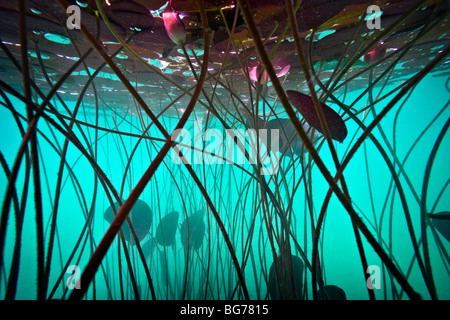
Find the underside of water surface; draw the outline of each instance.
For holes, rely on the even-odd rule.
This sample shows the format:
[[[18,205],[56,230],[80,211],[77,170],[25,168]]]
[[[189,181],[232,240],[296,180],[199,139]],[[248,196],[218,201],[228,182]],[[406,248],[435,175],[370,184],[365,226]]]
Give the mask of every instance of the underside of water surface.
[[[362,299],[367,300],[450,299],[450,132],[450,14],[448,1],[281,0],[54,0],[0,1],[0,299],[74,299],[263,300]]]

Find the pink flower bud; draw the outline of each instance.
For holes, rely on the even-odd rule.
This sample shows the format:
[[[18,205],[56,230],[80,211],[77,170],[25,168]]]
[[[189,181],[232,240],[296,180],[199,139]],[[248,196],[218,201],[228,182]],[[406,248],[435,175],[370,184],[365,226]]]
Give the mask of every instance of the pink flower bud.
[[[385,57],[386,51],[386,49],[379,46],[376,47],[376,48],[371,51],[367,52],[363,57],[365,63],[366,62],[367,64],[371,64],[375,63]]]
[[[252,81],[256,82],[258,81],[258,77],[262,69],[262,67],[261,65],[257,65],[259,66],[249,68],[249,76]],[[267,81],[267,74],[265,70],[264,71],[261,77],[261,82],[264,83]]]
[[[185,27],[178,14],[176,11],[175,12],[169,4],[162,14],[163,19],[165,28],[168,35],[172,41],[176,44],[184,44],[186,37],[186,32]]]
[[[290,64],[289,64],[284,61],[280,61],[278,62],[273,62],[273,66],[274,66],[277,77],[281,77],[287,74],[290,68]],[[259,66],[248,68],[249,72],[249,76],[252,81],[256,82],[258,81],[258,77],[262,69],[262,65],[257,65]],[[261,83],[264,83],[268,81],[268,75],[265,69],[261,77]]]

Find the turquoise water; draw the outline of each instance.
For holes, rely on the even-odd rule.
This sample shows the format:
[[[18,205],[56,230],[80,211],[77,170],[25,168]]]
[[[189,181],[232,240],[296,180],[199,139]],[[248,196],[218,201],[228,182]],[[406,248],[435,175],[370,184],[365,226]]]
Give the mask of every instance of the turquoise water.
[[[174,245],[166,247],[159,245],[146,258],[157,299],[236,299],[244,297],[237,286],[238,278],[222,233],[204,198],[184,166],[174,164],[169,153],[140,196],[150,207],[153,213],[152,226],[140,245],[153,238],[160,220],[167,212],[178,211],[179,215]],[[260,186],[243,168],[252,172],[252,167],[246,163],[239,167],[228,164],[193,164],[193,168],[209,195],[222,220],[240,264],[245,261],[243,272],[250,299],[265,299],[267,292],[267,278],[273,257],[266,224],[272,222],[276,237],[280,236],[280,220],[276,217],[272,203],[264,211]],[[72,172],[64,168],[54,247],[47,296],[55,286],[54,298],[67,298],[73,289],[65,293],[70,274],[64,272],[66,264],[79,266],[81,273],[109,225],[102,216],[109,205],[103,186],[96,181],[92,166],[72,143],[67,152],[66,161]],[[448,105],[450,97],[445,78],[428,75],[414,90],[409,98],[400,102],[380,123],[387,142],[376,128],[374,134],[392,160],[392,147],[401,163],[424,128],[431,125],[413,148],[403,166],[407,178],[400,174],[416,237],[421,239],[420,218],[420,204],[425,168],[437,136],[450,115]],[[398,193],[392,194],[392,176],[380,154],[371,142],[367,140],[350,161],[344,175],[354,207],[371,232],[393,260],[416,292],[427,300],[430,296],[416,260]],[[344,290],[348,299],[368,299],[366,283],[369,274],[363,271],[349,215],[334,195],[329,205],[319,244],[320,263],[325,284],[337,285]],[[125,200],[162,146],[162,142],[99,131],[81,125],[86,141],[82,141],[84,148],[90,147],[99,166]],[[290,157],[281,160],[281,168],[274,177],[283,182],[276,187],[272,180],[268,183],[291,220],[292,236],[310,260],[312,249],[311,222],[299,159],[292,169]],[[60,158],[55,149],[60,150],[64,143],[64,136],[42,120],[38,124],[38,138],[42,194],[45,249],[49,240],[51,215]],[[30,183],[25,212],[16,299],[37,299],[37,243],[33,187]],[[95,277],[95,293],[91,284],[86,297],[90,299],[121,299],[121,280],[124,299],[135,299],[122,247],[118,262],[118,241],[114,240]],[[447,211],[450,205],[448,190],[450,146],[450,136],[446,134],[437,153],[431,172],[426,203],[429,214]],[[448,241],[429,225],[427,231],[433,279],[439,299],[449,299]],[[113,110],[101,109],[97,126],[138,135],[150,121],[145,115],[139,117],[136,112],[117,114]],[[8,165],[12,167],[22,138],[11,113],[4,105],[0,109],[0,149]],[[366,240],[362,237],[368,265],[379,267],[379,288],[372,289],[377,299],[382,299],[407,298]],[[181,226],[186,217],[200,209],[206,229],[200,248],[191,250],[188,257],[181,241]],[[308,173],[308,194],[315,220],[329,186],[315,165]],[[15,211],[11,209],[8,221],[0,286],[1,297],[5,295],[15,240]],[[133,274],[142,299],[152,299],[145,273],[135,247],[127,243]],[[352,121],[347,121],[349,135],[343,143],[333,142],[340,160],[344,157],[361,132]],[[83,229],[89,209],[94,213],[90,230],[81,237],[82,253],[78,247],[72,260],[68,259]],[[312,299],[311,272],[303,269],[304,298]],[[335,171],[328,147],[324,144],[319,153],[331,174]],[[86,107],[77,118],[82,121],[95,124],[95,111]],[[16,184],[17,194],[21,195],[26,171],[23,163]],[[25,115],[25,105],[9,95],[15,111]],[[163,118],[163,124],[170,133],[178,121],[174,118]],[[5,196],[7,179],[4,173],[0,177],[0,193]],[[350,103],[359,92],[348,93],[343,103]],[[162,138],[161,134],[152,126],[148,136]],[[191,118],[186,127],[193,132],[195,116]],[[374,115],[367,111],[364,122],[369,124]],[[291,253],[300,256],[291,237]],[[80,129],[74,129],[75,136],[82,137]],[[356,109],[363,107],[364,99],[357,104]],[[63,279],[57,284],[58,277],[63,273]],[[377,113],[383,106],[377,105]]]
[[[0,299],[175,300],[222,300],[334,299],[363,300],[450,299],[449,217],[450,145],[449,1],[381,1],[373,14],[365,1],[256,1],[183,1],[179,0],[49,1],[21,1],[0,3]],[[318,120],[316,92],[323,112]]]

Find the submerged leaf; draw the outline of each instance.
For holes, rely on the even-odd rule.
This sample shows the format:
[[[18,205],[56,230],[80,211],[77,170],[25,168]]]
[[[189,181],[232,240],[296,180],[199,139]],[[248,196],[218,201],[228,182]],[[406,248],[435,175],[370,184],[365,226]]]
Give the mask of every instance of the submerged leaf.
[[[156,230],[156,234],[155,236],[156,240],[160,245],[165,246],[169,246],[173,244],[177,227],[179,213],[176,210],[165,215],[161,220]]]
[[[146,260],[151,258],[151,256],[153,252],[157,245],[157,242],[155,238],[152,238],[147,241],[141,246],[142,251]]]
[[[450,212],[446,211],[445,212],[441,212],[434,214],[429,214],[428,217],[430,217],[433,225],[445,239],[450,242]]]
[[[279,264],[272,263],[269,274],[268,292],[272,300],[302,299],[303,299],[303,273],[304,265],[301,259],[297,256],[291,255],[289,260],[287,256],[278,256]],[[285,286],[281,284],[287,284]]]
[[[291,90],[286,91],[292,103],[295,107],[310,125],[320,132],[324,133],[318,116],[315,108],[314,103],[312,98],[300,92]],[[347,134],[347,129],[345,123],[342,119],[341,116],[332,109],[323,103],[321,103],[322,108],[325,118],[327,122],[330,133],[332,139],[342,142],[346,138]]]
[[[138,199],[134,205],[129,215],[139,241],[142,241],[149,232],[152,222],[152,212],[148,204],[142,200]],[[126,240],[134,244],[129,227],[128,228],[128,223],[124,222],[122,229],[125,239]],[[111,223],[114,219],[114,213],[110,205],[104,213],[104,218],[107,222]],[[114,205],[118,213],[119,207],[117,201]]]
[[[339,288],[338,286],[332,285],[327,285],[323,287],[323,291],[321,290],[318,291],[318,299],[321,300],[346,300],[346,295],[343,289]]]
[[[189,247],[195,250],[199,249],[201,246],[203,241],[205,230],[205,223],[204,223],[201,210],[199,210],[188,218],[188,219],[184,221],[181,227],[180,234],[181,232],[181,240],[183,247],[187,248],[189,242]]]

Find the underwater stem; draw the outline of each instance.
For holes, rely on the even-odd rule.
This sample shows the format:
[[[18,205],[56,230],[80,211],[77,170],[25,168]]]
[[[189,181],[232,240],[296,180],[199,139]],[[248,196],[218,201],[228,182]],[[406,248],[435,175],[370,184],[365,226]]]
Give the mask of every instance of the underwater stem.
[[[328,170],[309,139],[296,116],[294,111],[288,100],[286,95],[277,77],[273,67],[263,45],[259,32],[255,24],[248,2],[243,0],[240,0],[239,3],[250,31],[253,36],[256,47],[270,77],[274,87],[285,109],[307,149],[317,165],[322,174],[339,200],[355,222],[368,241],[383,261],[411,298],[419,299],[420,297],[411,287],[398,270],[396,266],[390,260],[388,256],[369,231],[353,208],[347,197],[342,192]],[[395,99],[394,104],[398,101]]]

